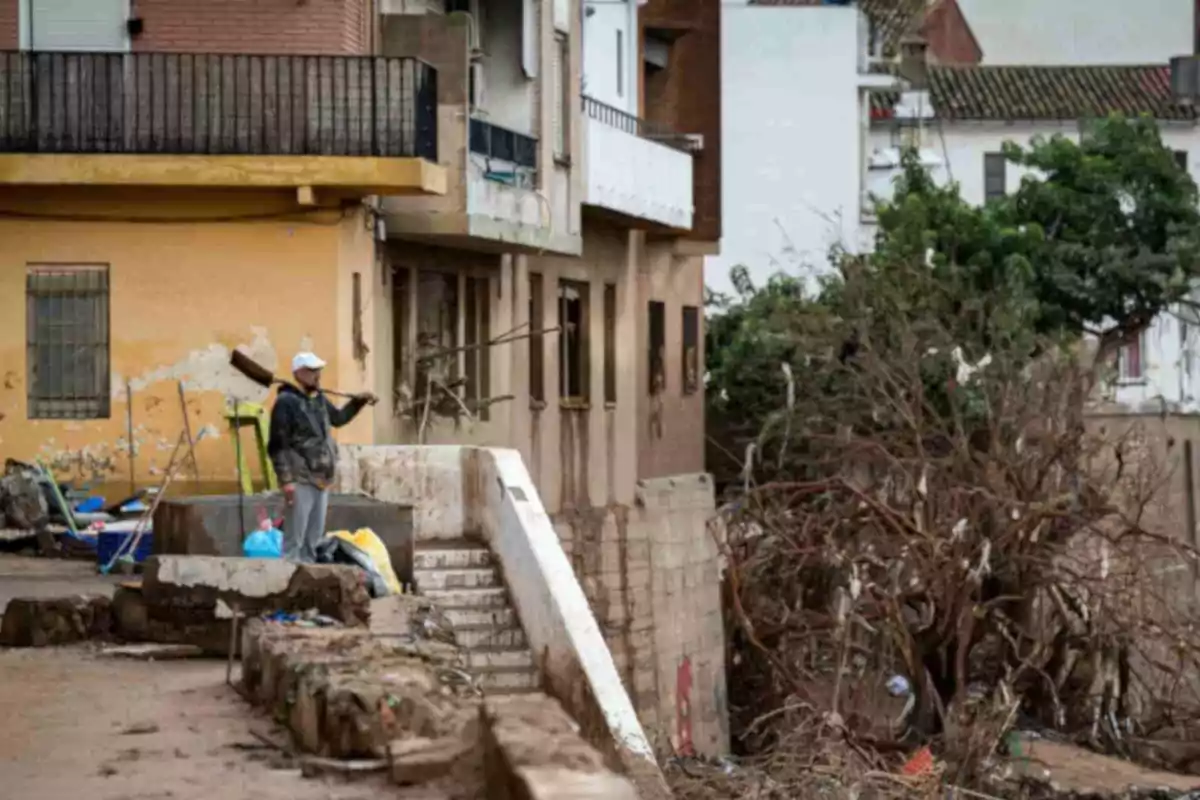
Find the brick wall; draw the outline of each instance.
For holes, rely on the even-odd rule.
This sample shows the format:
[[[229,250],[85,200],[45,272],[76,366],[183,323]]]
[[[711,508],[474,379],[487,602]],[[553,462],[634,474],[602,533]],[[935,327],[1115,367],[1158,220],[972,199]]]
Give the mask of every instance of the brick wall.
[[[18,19],[19,15],[18,8],[19,0],[0,0],[0,49],[16,49],[19,43],[18,32]]]
[[[144,19],[144,32],[134,40],[134,51],[189,51],[212,52],[350,54],[369,52],[371,40],[371,0],[189,0],[133,0],[133,14]]]
[[[659,752],[693,752],[709,756],[725,755],[729,747],[724,628],[721,595],[721,564],[718,546],[707,525],[714,512],[713,484],[706,474],[639,481],[634,508],[601,508],[561,514],[554,519],[557,530],[649,738]]]
[[[704,150],[695,157],[694,172],[695,211],[691,238],[700,241],[719,241],[721,234],[721,127],[720,0],[650,0],[638,13],[643,37],[658,28],[677,37],[671,47],[668,69],[644,82],[642,116],[684,133],[703,134]]]
[[[956,65],[971,65],[980,63],[983,53],[965,17],[957,0],[939,0],[927,13],[922,32],[928,41],[930,54],[938,63]]]

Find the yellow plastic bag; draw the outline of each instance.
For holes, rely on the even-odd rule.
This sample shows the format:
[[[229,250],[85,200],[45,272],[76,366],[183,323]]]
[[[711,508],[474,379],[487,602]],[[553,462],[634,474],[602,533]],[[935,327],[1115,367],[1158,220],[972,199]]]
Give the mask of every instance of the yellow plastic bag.
[[[352,544],[367,554],[393,594],[402,594],[402,588],[391,563],[387,549],[380,538],[369,528],[361,528],[352,533],[344,530],[327,533],[328,536],[340,538]]]

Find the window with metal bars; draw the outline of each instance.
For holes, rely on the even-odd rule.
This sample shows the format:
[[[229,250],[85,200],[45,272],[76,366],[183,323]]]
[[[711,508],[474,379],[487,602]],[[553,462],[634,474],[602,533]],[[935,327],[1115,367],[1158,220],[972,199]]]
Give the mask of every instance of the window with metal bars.
[[[648,326],[649,340],[648,345],[649,383],[650,395],[656,395],[666,390],[666,364],[665,341],[666,326],[665,317],[665,304],[660,301],[649,301],[648,306]]]
[[[684,394],[692,394],[698,391],[700,386],[700,363],[699,359],[700,321],[700,315],[699,308],[695,306],[682,306],[682,389]]]
[[[984,153],[984,196],[986,201],[1004,197],[1007,191],[1006,174],[1006,159],[1003,153]]]
[[[590,400],[589,373],[589,284],[561,279],[558,287],[560,360],[559,388],[560,400],[575,404],[585,404]]]
[[[108,419],[110,412],[109,269],[107,265],[30,265],[27,269],[26,292],[28,419]]]

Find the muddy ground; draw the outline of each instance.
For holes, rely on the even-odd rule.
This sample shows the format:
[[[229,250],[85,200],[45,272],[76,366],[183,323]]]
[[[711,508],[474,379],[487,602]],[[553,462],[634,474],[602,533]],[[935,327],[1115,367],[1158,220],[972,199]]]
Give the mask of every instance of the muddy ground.
[[[0,797],[45,800],[363,800],[402,795],[380,781],[346,783],[340,779],[305,779],[295,764],[255,737],[251,730],[274,733],[274,727],[224,684],[225,665],[210,661],[139,662],[99,656],[95,647],[0,651]]]

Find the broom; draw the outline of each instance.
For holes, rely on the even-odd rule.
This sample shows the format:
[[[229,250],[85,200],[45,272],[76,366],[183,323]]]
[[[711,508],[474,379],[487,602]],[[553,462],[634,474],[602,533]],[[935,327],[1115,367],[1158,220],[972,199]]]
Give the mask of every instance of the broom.
[[[270,370],[256,362],[240,350],[234,349],[231,355],[230,364],[239,372],[252,381],[265,388],[269,388],[273,385],[292,386],[290,382],[276,377]],[[323,393],[334,396],[349,399],[354,399],[355,395],[328,389],[321,388]]]

